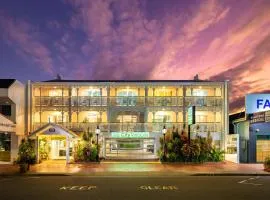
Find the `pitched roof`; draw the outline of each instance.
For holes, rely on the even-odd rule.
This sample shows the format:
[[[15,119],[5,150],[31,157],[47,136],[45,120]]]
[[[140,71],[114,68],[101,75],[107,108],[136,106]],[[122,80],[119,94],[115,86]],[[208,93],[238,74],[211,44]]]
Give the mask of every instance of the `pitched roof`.
[[[17,79],[0,79],[0,88],[9,88],[16,80]]]
[[[28,135],[29,138],[33,138],[37,135],[41,134],[45,132],[51,128],[55,128],[55,129],[64,131],[65,134],[73,137],[74,138],[78,138],[78,135],[72,131],[58,124],[50,123],[48,123],[46,124]],[[57,132],[56,131],[55,135],[61,135],[61,133]]]

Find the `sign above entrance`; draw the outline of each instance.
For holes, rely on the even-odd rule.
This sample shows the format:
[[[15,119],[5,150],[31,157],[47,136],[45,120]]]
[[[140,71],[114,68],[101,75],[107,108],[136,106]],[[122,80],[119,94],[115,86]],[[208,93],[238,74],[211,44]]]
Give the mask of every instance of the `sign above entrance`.
[[[149,132],[112,132],[111,135],[112,138],[148,138],[149,136]]]
[[[250,114],[253,113],[266,111],[270,110],[270,94],[248,94],[245,99],[246,109],[246,114]]]

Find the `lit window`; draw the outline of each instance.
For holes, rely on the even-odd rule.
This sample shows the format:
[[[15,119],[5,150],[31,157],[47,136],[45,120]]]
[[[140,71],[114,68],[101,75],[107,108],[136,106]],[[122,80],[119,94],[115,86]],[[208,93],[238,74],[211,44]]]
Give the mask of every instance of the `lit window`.
[[[172,117],[170,112],[160,111],[158,112],[156,112],[154,122],[161,122],[165,123],[168,122],[172,122]]]
[[[91,97],[97,96],[101,96],[101,93],[99,89],[89,89],[87,92],[87,96],[93,96]]]
[[[49,90],[49,96],[62,96],[62,91],[58,89],[53,89],[55,90]]]
[[[198,89],[193,89],[193,96],[208,96],[208,92],[206,90]]]

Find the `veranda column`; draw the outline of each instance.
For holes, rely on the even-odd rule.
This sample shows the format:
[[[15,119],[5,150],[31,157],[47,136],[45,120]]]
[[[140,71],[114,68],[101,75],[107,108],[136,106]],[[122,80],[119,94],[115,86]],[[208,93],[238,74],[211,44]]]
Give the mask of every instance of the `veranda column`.
[[[35,145],[36,159],[37,163],[39,163],[39,141],[38,136],[36,136]]]
[[[66,140],[66,164],[69,164],[70,158],[69,152],[70,146],[70,139],[67,135]]]

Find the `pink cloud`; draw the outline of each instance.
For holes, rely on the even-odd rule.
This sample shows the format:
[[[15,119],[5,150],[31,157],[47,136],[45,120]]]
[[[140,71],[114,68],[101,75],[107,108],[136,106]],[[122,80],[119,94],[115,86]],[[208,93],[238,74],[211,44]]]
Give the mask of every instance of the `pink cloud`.
[[[18,19],[14,19],[1,14],[0,27],[2,27],[3,33],[4,38],[7,44],[15,48],[17,53],[21,56],[27,61],[32,61],[38,65],[42,69],[48,73],[53,75],[53,61],[51,57],[51,53],[49,49],[41,42],[37,38],[38,33],[35,28],[30,24],[23,20]]]

